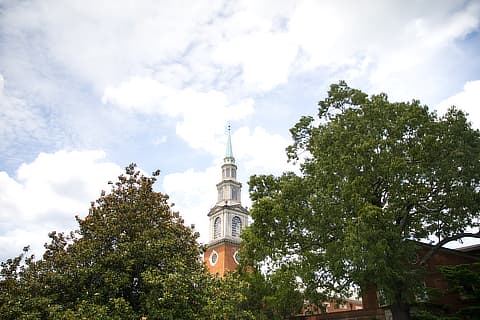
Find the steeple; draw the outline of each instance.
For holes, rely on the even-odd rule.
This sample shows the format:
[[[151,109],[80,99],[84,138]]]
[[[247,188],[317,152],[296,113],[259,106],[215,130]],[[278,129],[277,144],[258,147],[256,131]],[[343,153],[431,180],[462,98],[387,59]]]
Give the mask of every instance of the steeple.
[[[237,254],[240,243],[240,233],[248,224],[248,211],[241,204],[241,183],[237,181],[237,168],[232,150],[231,129],[229,124],[225,158],[221,167],[222,175],[221,181],[216,185],[218,193],[217,201],[215,205],[208,214],[210,225],[210,239],[204,257],[208,267],[211,273],[223,275],[226,270],[234,270],[238,262]]]
[[[232,152],[231,134],[231,127],[229,124],[227,129],[228,131],[227,145],[225,158],[232,158],[234,162],[233,150]]]

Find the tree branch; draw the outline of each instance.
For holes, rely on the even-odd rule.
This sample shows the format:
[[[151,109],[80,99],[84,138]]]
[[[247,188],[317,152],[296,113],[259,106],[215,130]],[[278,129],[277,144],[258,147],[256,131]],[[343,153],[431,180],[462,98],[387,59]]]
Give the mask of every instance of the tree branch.
[[[434,246],[430,249],[428,253],[424,256],[420,262],[420,265],[423,265],[428,262],[428,260],[432,257],[435,252],[446,244],[452,241],[454,241],[463,238],[480,238],[480,231],[476,233],[462,233],[449,237],[446,238],[440,241]]]
[[[411,212],[414,207],[414,205],[412,204],[408,204],[405,209],[405,213],[399,223],[400,227],[400,230],[404,231],[405,227],[407,223],[408,218],[411,216]]]

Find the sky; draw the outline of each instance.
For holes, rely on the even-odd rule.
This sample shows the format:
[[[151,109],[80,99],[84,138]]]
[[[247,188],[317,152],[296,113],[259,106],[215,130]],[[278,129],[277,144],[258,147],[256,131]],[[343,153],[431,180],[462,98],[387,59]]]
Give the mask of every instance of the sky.
[[[168,194],[188,226],[194,223],[203,243],[208,241],[208,211],[216,202],[216,185],[221,179],[221,166],[225,152],[227,123],[231,124],[233,151],[238,167],[238,178],[243,185],[242,202],[249,207],[247,178],[254,174],[277,174],[293,168],[286,161],[285,148],[292,142],[288,131],[302,115],[316,115],[318,101],[325,98],[329,85],[341,80],[370,94],[386,92],[392,101],[418,100],[441,113],[453,104],[467,112],[474,127],[480,128],[480,1],[421,0],[310,1],[266,0],[241,1],[73,0],[0,0],[0,260],[15,256],[28,244],[39,258],[50,231],[69,231],[78,228],[74,216],[85,217],[90,204],[133,161],[145,173],[162,170],[155,189]]]

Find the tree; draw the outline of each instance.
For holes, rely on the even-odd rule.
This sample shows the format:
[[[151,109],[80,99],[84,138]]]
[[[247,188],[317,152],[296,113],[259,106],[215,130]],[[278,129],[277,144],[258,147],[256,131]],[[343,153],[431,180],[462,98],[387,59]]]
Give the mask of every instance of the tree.
[[[242,282],[247,284],[243,289],[245,298],[242,308],[251,311],[257,320],[275,320],[290,319],[292,316],[300,313],[304,304],[304,295],[298,290],[299,286],[293,272],[284,266],[270,273],[266,274],[248,267],[248,271],[242,268],[236,273],[232,275],[236,282]]]
[[[294,268],[306,287],[306,292],[345,297],[355,287],[361,290],[374,285],[391,304],[394,319],[409,319],[408,306],[417,292],[422,289],[420,279],[424,265],[436,250],[447,243],[467,236],[478,237],[480,201],[480,133],[472,128],[464,113],[453,107],[441,118],[415,100],[410,102],[390,102],[386,94],[368,96],[363,92],[348,87],[344,81],[330,86],[327,98],[319,102],[318,119],[305,115],[291,130],[293,144],[286,149],[289,160],[300,164],[301,175],[288,172],[280,176],[252,176],[250,180],[250,195],[253,202],[251,213],[254,222],[244,234],[245,254],[254,265],[266,260],[275,267],[286,265]],[[418,257],[415,240],[431,241],[435,246],[427,255]]]
[[[92,202],[88,215],[83,219],[77,218],[79,230],[67,234],[50,232],[51,243],[45,245],[46,250],[42,258],[37,262],[33,256],[27,257],[28,248],[22,255],[2,263],[0,277],[0,310],[4,319],[140,319],[143,315],[149,319],[212,319],[210,312],[214,308],[222,319],[249,319],[250,314],[241,310],[236,313],[232,313],[243,298],[236,292],[226,292],[232,288],[225,282],[210,275],[200,260],[201,249],[196,240],[199,235],[184,225],[178,213],[171,210],[167,196],[152,189],[158,172],[151,178],[141,175],[133,164],[126,168],[126,175],[121,175],[108,194],[104,192],[96,202]],[[220,300],[220,293],[231,298]]]

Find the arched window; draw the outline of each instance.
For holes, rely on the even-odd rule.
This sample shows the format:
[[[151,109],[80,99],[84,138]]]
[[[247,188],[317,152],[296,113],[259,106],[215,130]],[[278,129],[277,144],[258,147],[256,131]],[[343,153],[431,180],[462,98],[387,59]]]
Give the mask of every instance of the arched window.
[[[237,188],[233,186],[231,189],[232,197],[231,195],[232,200],[238,200],[238,188]]]
[[[219,238],[221,235],[221,218],[219,217],[217,217],[214,222],[214,239]]]
[[[241,221],[239,217],[238,216],[234,216],[232,220],[232,236],[238,237],[240,235],[241,227]]]

